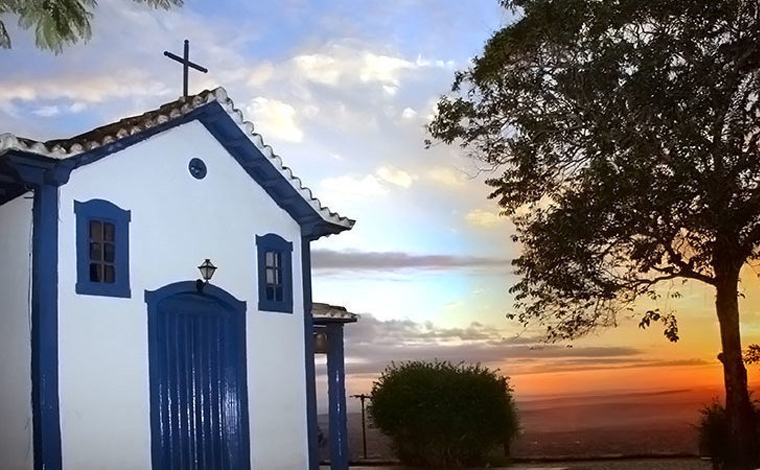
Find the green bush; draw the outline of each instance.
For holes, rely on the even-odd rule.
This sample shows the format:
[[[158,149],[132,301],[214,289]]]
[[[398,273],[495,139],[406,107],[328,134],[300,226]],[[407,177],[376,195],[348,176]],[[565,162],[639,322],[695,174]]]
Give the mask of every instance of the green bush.
[[[701,410],[701,417],[698,426],[700,455],[712,458],[713,469],[721,469],[727,466],[730,468],[733,463],[733,453],[731,447],[730,431],[728,419],[724,406],[716,400]],[[760,408],[756,401],[753,405],[756,427],[756,442],[760,442]],[[756,456],[755,466],[760,466],[760,456]]]
[[[454,365],[449,362],[431,362],[414,361],[398,364],[392,363],[372,386],[370,413],[376,427],[392,439],[392,446],[397,456],[404,464],[417,466],[456,467],[485,465],[489,452],[509,443],[519,429],[516,410],[507,378],[479,365]]]

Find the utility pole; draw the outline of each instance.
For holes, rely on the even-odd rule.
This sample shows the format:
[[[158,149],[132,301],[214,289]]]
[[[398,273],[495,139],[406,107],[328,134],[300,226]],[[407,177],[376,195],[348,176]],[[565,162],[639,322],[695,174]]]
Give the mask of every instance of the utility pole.
[[[352,395],[353,398],[359,398],[361,402],[362,429],[363,447],[363,454],[364,460],[367,460],[367,447],[366,432],[365,409],[365,400],[371,398],[371,396],[366,394],[358,394],[356,395]]]

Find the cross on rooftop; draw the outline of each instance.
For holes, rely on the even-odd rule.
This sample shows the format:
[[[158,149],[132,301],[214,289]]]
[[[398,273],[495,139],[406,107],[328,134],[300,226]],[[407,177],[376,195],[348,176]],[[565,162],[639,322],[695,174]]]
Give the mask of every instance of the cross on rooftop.
[[[184,41],[184,56],[180,57],[168,51],[164,51],[165,56],[183,64],[183,97],[188,98],[188,78],[189,66],[201,72],[205,73],[209,72],[206,68],[194,63],[189,60],[189,42],[186,38]]]

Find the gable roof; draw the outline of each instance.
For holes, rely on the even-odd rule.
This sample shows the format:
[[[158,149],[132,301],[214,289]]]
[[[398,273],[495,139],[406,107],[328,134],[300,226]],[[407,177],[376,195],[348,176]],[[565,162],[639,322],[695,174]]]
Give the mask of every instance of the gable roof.
[[[241,111],[236,108],[224,89],[220,87],[213,90],[206,90],[196,95],[174,101],[138,116],[129,117],[68,139],[40,142],[9,134],[0,134],[0,185],[2,185],[3,167],[10,156],[38,158],[49,166],[55,166],[57,162],[66,162],[66,167],[75,168],[92,163],[106,156],[173,127],[194,120],[199,120],[239,163],[251,177],[265,189],[269,195],[301,225],[303,235],[313,239],[351,229],[356,221],[329,211],[301,182],[254,130],[253,123],[245,121]],[[7,190],[5,199],[0,190],[0,205],[15,195],[18,191]]]

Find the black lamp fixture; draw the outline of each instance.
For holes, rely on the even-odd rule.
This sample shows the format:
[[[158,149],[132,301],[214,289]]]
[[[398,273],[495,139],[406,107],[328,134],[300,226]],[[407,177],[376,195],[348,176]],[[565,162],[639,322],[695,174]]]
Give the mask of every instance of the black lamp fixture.
[[[209,259],[205,259],[205,260],[198,268],[201,273],[202,279],[197,280],[196,285],[199,292],[202,292],[206,284],[208,284],[217,269],[217,267],[213,265]]]

